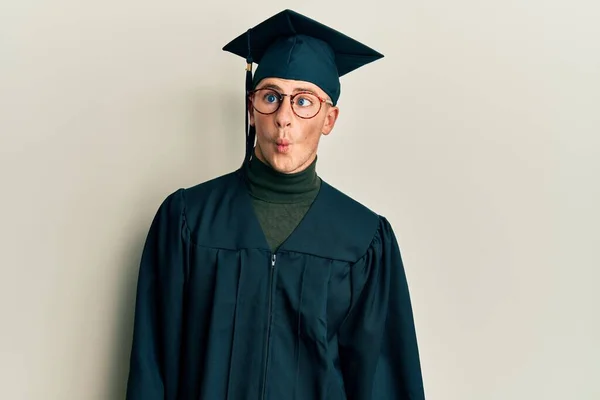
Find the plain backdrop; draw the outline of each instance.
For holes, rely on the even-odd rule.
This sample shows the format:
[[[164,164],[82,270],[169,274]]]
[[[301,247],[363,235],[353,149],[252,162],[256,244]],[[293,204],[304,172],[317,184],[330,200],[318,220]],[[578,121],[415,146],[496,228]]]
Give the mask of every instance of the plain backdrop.
[[[427,400],[600,400],[600,256],[600,23],[600,4],[596,0],[398,1],[260,1],[0,0],[0,399],[82,400],[124,399],[132,331],[135,288],[142,246],[151,221],[161,201],[178,187],[188,187],[238,168],[243,157],[244,97],[244,60],[221,50],[223,45],[257,23],[288,7],[340,30],[382,52],[387,57],[342,78],[341,115],[333,133],[322,141],[317,169],[322,178],[390,220],[399,238],[413,299]]]

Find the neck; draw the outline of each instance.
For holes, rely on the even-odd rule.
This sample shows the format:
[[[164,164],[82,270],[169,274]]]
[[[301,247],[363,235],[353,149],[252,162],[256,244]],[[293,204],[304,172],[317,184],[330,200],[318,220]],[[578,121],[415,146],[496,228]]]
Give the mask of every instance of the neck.
[[[245,169],[250,194],[254,197],[272,203],[293,203],[302,202],[308,199],[314,198],[318,192],[321,181],[316,172],[316,167],[317,157],[313,162],[300,172],[288,174],[282,173],[277,171],[259,159],[254,152],[252,159],[246,164]]]

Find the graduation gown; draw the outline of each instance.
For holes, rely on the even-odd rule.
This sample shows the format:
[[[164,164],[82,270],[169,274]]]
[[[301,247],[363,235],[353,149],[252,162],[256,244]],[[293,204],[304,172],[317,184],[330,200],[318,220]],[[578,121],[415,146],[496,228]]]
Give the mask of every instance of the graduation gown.
[[[158,210],[150,228],[144,248],[138,277],[133,340],[126,400],[284,400],[419,400],[424,398],[419,356],[408,287],[397,242],[389,222],[323,181],[317,197],[301,222],[275,253],[271,251],[252,207],[243,170],[238,170],[190,188],[178,190],[167,197]]]

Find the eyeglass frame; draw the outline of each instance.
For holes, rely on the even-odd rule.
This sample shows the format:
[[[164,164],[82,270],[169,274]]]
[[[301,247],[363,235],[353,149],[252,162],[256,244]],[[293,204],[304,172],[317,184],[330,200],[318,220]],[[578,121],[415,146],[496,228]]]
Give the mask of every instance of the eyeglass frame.
[[[270,87],[264,87],[248,91],[248,97],[252,104],[252,108],[259,113],[265,115],[270,115],[276,113],[281,107],[286,96],[290,97],[290,104],[292,110],[296,116],[302,119],[311,119],[317,116],[320,112],[322,108],[323,102],[334,106],[333,102],[330,100],[322,97],[313,92],[309,91],[300,91],[294,94],[289,94],[281,93],[275,89]],[[302,94],[309,94],[316,97],[319,101],[319,109],[313,116],[309,117],[302,117],[295,111],[293,106],[295,97]],[[254,107],[253,97],[255,93],[262,90],[269,90],[276,93],[279,99],[279,105],[274,111],[269,113],[265,113],[260,111]]]

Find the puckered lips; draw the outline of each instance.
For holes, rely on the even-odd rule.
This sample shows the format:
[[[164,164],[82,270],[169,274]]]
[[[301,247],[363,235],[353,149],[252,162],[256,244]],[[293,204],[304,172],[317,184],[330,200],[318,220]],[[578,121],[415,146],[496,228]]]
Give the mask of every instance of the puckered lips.
[[[289,140],[285,139],[278,139],[276,140],[276,144],[277,152],[280,153],[284,154],[286,153],[290,150],[291,144]]]

